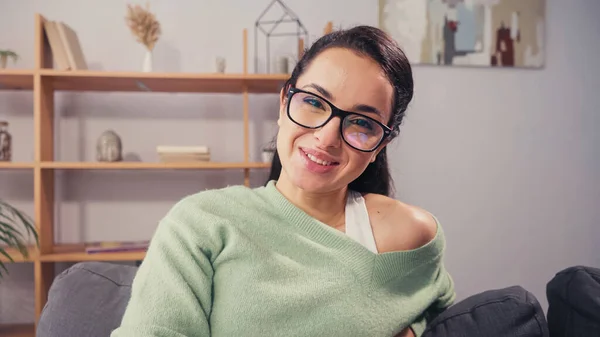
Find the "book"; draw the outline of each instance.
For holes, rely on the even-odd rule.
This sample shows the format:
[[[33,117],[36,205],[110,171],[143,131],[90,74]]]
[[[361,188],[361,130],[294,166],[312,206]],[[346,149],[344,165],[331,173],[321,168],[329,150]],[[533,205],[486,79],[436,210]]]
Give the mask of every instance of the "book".
[[[57,23],[54,21],[44,21],[44,28],[48,41],[51,50],[52,56],[54,62],[54,66],[59,70],[67,70],[71,69],[68,58],[65,53],[65,48],[57,27]]]
[[[149,245],[149,241],[124,241],[122,242],[97,242],[88,244],[85,249],[86,253],[91,254],[99,253],[120,252],[146,251]]]
[[[71,71],[72,70],[87,70],[87,63],[84,56],[78,37],[75,31],[68,25],[63,22],[57,22],[56,24],[58,32],[62,40],[65,52],[69,61]]]
[[[165,154],[163,153],[158,155],[161,162],[187,162],[206,161],[210,161],[210,154],[191,154],[183,153]]]
[[[159,145],[156,149],[157,153],[162,154],[206,154],[210,153],[209,147],[205,146],[173,146]]]

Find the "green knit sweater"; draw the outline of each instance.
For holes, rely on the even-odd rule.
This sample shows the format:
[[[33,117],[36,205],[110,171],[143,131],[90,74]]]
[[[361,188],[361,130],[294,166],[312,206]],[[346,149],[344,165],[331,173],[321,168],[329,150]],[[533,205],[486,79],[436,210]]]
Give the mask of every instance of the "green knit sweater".
[[[455,299],[452,280],[443,267],[442,260],[445,241],[440,225],[434,239],[416,250],[375,254],[343,233],[314,219],[288,201],[271,182],[266,186],[253,189],[241,186],[205,191],[186,197],[176,204],[159,223],[146,256],[138,271],[132,286],[132,295],[120,326],[110,337],[274,336],[392,336],[410,325],[417,336],[421,335],[431,314],[450,305]]]

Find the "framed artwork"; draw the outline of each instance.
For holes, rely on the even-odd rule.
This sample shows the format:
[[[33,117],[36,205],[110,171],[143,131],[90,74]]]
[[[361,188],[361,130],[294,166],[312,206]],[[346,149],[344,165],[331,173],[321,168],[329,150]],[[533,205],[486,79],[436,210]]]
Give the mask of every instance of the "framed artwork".
[[[540,68],[544,66],[545,58],[545,0],[379,0],[379,27],[388,33],[398,42],[413,64],[422,64],[458,66]]]

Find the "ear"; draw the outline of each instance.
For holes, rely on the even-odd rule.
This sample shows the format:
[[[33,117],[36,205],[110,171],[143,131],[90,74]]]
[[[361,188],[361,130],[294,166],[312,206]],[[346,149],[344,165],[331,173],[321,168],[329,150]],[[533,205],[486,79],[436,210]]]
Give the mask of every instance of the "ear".
[[[286,93],[287,93],[286,87],[285,87],[281,89],[280,94],[280,99],[279,116],[277,122],[278,126],[281,126],[282,119],[284,118],[284,114],[286,103],[287,97]]]

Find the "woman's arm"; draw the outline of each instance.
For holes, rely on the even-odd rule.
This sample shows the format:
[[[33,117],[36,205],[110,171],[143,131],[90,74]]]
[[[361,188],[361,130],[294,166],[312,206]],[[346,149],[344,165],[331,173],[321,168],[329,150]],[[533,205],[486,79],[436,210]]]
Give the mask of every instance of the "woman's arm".
[[[179,221],[180,217],[171,215],[162,220],[154,235],[145,258],[136,275],[132,287],[131,296],[120,327],[113,331],[110,337],[201,337],[210,336],[209,316],[212,308],[212,284],[213,270],[210,259],[211,255],[211,245],[206,234],[204,243],[194,232],[200,226],[187,226]]]

